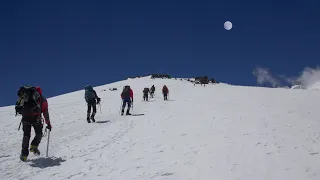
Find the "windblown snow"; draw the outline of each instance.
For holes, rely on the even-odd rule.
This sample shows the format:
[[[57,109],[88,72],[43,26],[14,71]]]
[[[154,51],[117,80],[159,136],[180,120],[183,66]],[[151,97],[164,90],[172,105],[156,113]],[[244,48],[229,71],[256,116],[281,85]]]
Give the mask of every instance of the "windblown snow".
[[[185,80],[163,79],[152,79],[145,77],[118,82],[94,88],[98,95],[102,98],[101,111],[99,105],[97,110],[96,123],[88,124],[86,120],[86,105],[84,99],[84,91],[79,91],[47,99],[53,128],[50,136],[49,157],[45,156],[47,144],[47,136],[43,138],[39,148],[41,152],[40,158],[30,153],[27,163],[20,161],[19,157],[21,148],[22,130],[18,131],[20,116],[15,117],[13,106],[0,108],[0,179],[25,180],[29,179],[36,180],[52,179],[61,180],[71,179],[100,180],[128,180],[135,179],[148,180],[152,179],[187,180],[320,180],[320,95],[318,91],[295,89],[266,88],[235,86],[223,84],[218,84],[203,86],[193,84]],[[123,85],[130,85],[134,92],[134,103],[132,114],[145,114],[141,116],[119,116],[121,102],[120,95]],[[142,102],[142,91],[144,87],[150,87],[154,84],[156,88],[155,97],[148,102]],[[169,101],[163,101],[161,89],[165,83],[170,91]],[[118,91],[109,91],[110,88],[118,88]],[[32,139],[35,133],[32,129]]]

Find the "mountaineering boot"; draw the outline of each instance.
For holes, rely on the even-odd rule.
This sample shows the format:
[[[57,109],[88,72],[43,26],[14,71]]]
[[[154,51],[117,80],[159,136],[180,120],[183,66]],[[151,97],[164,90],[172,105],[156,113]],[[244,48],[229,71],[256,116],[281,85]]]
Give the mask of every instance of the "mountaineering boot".
[[[26,155],[22,155],[21,153],[20,158],[20,160],[25,162],[26,160],[27,162],[27,156]]]
[[[124,109],[122,109],[121,114],[122,117],[124,113]]]
[[[30,148],[30,152],[33,152],[35,156],[36,155],[40,155],[40,152],[37,146],[35,146],[31,145]]]
[[[87,122],[90,123],[91,123],[90,119],[91,118],[87,117]]]
[[[129,112],[129,108],[126,113],[126,115],[131,115]]]
[[[93,122],[95,122],[94,116],[91,116],[92,123]]]

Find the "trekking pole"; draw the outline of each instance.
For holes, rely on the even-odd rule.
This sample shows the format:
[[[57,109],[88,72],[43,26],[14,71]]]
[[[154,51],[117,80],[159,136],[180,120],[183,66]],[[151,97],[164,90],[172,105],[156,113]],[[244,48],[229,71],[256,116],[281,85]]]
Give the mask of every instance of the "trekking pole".
[[[49,130],[48,134],[47,147],[46,153],[46,157],[48,157],[49,144],[50,134],[51,131]],[[47,132],[47,129],[46,130]]]
[[[121,114],[121,110],[123,105],[123,101],[121,100],[119,111],[119,114]]]
[[[102,114],[101,105],[101,103],[99,103],[100,111],[101,115]]]

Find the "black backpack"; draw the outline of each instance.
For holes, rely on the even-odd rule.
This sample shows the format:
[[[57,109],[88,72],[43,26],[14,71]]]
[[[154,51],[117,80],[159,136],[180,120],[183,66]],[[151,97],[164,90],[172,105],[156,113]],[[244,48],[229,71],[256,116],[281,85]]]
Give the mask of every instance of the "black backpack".
[[[151,92],[154,92],[155,91],[155,87],[153,85],[151,88]]]
[[[123,88],[122,95],[125,99],[126,98],[130,97],[130,86],[126,86]]]
[[[23,86],[19,88],[17,95],[18,95],[18,99],[16,103],[15,109],[16,111],[16,116],[17,114],[26,115],[33,115],[40,114],[41,112],[41,95],[37,92],[35,87],[27,86]]]
[[[96,98],[94,91],[95,90],[91,87],[93,86],[86,86],[85,89],[85,99],[88,104],[89,102],[95,100]]]
[[[147,94],[149,92],[149,88],[144,88],[143,93]]]

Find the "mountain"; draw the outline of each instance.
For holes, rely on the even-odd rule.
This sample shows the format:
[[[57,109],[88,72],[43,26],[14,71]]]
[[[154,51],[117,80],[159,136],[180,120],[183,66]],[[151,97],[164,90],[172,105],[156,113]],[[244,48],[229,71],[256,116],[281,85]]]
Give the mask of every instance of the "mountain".
[[[102,101],[96,116],[96,123],[88,124],[86,120],[86,105],[84,99],[84,90],[70,93],[48,99],[49,105],[49,111],[53,127],[50,136],[49,157],[45,157],[48,134],[43,138],[38,150],[42,151],[40,157],[30,154],[28,162],[19,161],[19,157],[21,148],[22,130],[18,131],[20,116],[15,117],[14,106],[0,107],[0,179],[24,179],[41,180],[45,179],[126,180],[137,179],[148,180],[152,179],[193,180],[210,180],[214,179],[233,180],[290,180],[318,180],[320,173],[320,110],[319,92],[308,90],[235,86],[222,83],[203,86],[193,84],[185,80],[165,79],[152,79],[148,77],[125,80],[94,88]],[[120,116],[119,112],[121,104],[120,93],[124,85],[130,85],[134,92],[134,103],[132,114],[145,114],[141,116]],[[142,91],[144,87],[151,87],[153,84],[156,88],[155,97],[148,102],[142,102]],[[161,88],[165,83],[170,91],[169,101],[162,101]],[[119,90],[110,91],[111,87]],[[30,135],[34,138],[34,130]]]

